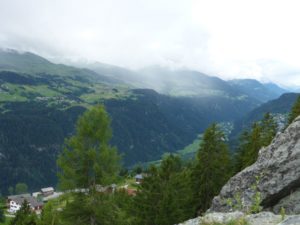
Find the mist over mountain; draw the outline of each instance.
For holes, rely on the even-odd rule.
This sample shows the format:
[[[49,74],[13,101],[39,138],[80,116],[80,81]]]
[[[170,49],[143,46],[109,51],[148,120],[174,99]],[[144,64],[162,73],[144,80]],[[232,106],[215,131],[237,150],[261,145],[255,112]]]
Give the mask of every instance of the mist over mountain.
[[[193,142],[205,129],[212,122],[224,122],[231,123],[236,120],[241,119],[249,112],[268,99],[277,97],[279,93],[266,88],[260,82],[255,82],[256,86],[247,85],[246,91],[239,86],[215,77],[191,70],[173,70],[156,66],[134,71],[120,67],[99,63],[87,66],[56,64],[35,54],[27,52],[22,53],[12,50],[0,51],[0,163],[3,173],[0,174],[3,181],[1,187],[2,192],[6,193],[8,187],[20,181],[30,184],[30,188],[36,188],[42,185],[56,185],[56,157],[61,152],[64,139],[73,134],[76,119],[89,107],[96,104],[104,104],[112,120],[112,126],[114,133],[111,145],[117,145],[120,152],[124,154],[123,160],[124,166],[131,166],[139,162],[145,162],[159,159],[166,152],[176,152]],[[262,89],[255,89],[258,85]],[[260,100],[260,96],[267,96]],[[5,174],[11,174],[8,178]]]
[[[262,102],[265,102],[273,99],[278,97],[284,93],[288,92],[288,91],[281,88],[277,85],[272,83],[264,84],[261,83],[256,80],[252,79],[236,79],[234,80],[229,80],[228,83],[233,87],[245,93],[249,96],[258,100]]]

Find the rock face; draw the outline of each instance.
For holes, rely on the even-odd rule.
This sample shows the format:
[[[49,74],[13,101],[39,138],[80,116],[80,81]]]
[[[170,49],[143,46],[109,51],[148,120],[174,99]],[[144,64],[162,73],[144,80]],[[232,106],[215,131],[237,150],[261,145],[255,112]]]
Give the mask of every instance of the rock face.
[[[248,211],[254,208],[258,209],[259,205],[265,210],[273,210],[278,213],[281,209],[281,207],[285,208],[286,213],[291,214],[295,214],[300,212],[300,205],[296,206],[300,201],[300,116],[294,120],[294,121],[284,132],[277,135],[269,146],[261,149],[259,153],[258,159],[254,164],[232,177],[222,189],[219,195],[214,198],[209,212],[230,212],[236,210]],[[293,194],[298,197],[291,197]]]
[[[300,223],[300,216],[286,216],[283,219],[280,215],[276,215],[270,212],[262,212],[257,214],[253,214],[247,215],[241,212],[236,211],[238,212],[224,213],[209,213],[205,216],[196,218],[185,222],[178,225],[205,225],[212,224],[236,224],[259,225],[299,225]]]

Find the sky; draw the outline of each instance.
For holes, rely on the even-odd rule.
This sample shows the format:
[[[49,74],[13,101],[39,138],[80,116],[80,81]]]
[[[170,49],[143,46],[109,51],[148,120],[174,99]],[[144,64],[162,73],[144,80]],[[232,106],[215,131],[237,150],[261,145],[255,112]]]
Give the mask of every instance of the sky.
[[[173,68],[186,68],[196,70],[225,79],[244,78],[253,78],[265,82],[275,82],[284,86],[300,86],[300,31],[299,27],[300,17],[300,1],[294,0],[156,0],[0,0],[0,47],[34,52],[55,62],[76,61],[96,61],[136,69],[156,64]]]

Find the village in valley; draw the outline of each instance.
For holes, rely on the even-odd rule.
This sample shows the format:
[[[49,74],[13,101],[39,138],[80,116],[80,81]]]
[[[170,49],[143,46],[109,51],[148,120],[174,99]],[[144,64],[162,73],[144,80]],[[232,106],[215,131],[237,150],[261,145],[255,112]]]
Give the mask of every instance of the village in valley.
[[[79,192],[86,193],[89,189],[77,189],[63,192],[57,191],[52,187],[48,187],[44,188],[41,188],[41,190],[37,192],[20,194],[16,195],[11,195],[6,197],[7,217],[14,217],[15,213],[21,208],[22,204],[26,201],[32,211],[39,215],[41,214],[44,204],[51,200],[57,199],[61,196],[66,193],[75,192]],[[110,194],[115,192],[117,190],[123,190],[130,196],[135,196],[137,192],[137,188],[142,182],[145,174],[140,173],[131,178],[126,180],[122,185],[113,184],[106,186],[96,185],[96,190],[99,192],[106,193]]]

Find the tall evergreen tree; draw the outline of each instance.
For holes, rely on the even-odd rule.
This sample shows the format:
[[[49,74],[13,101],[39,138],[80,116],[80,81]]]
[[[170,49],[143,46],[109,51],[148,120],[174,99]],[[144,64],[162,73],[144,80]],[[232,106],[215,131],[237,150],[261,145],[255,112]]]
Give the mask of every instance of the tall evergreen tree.
[[[278,126],[273,116],[269,113],[269,112],[265,114],[260,124],[261,126],[261,142],[262,146],[268,146],[271,142],[275,136],[277,132]]]
[[[223,133],[215,123],[208,127],[205,132],[197,154],[197,160],[192,172],[192,181],[194,197],[195,204],[197,207],[198,212],[202,213],[208,209],[210,205],[211,201],[215,195],[217,195],[221,188],[229,178],[231,174],[231,162],[229,153],[228,148],[224,141],[225,137]]]
[[[261,121],[253,123],[250,131],[244,131],[241,136],[240,141],[235,158],[235,172],[239,172],[246,167],[252,165],[257,159],[259,150],[264,146],[268,146],[276,135],[277,125],[273,117],[270,113],[266,113]]]
[[[140,225],[167,225],[176,224],[189,218],[193,215],[192,206],[192,199],[190,183],[189,181],[190,177],[189,173],[182,165],[180,158],[178,156],[170,155],[164,158],[159,168],[151,166],[147,173],[147,175],[141,185],[137,195],[134,200],[134,205],[133,209],[135,217],[135,224]]]
[[[35,213],[31,211],[30,207],[27,201],[25,200],[22,204],[21,208],[18,210],[15,216],[11,222],[10,221],[10,225],[37,225],[37,218]]]
[[[60,210],[58,210],[60,202],[56,199],[46,203],[43,207],[43,208],[38,225],[59,225],[61,224],[60,219]]]
[[[288,118],[288,124],[291,124],[296,117],[300,115],[300,95],[295,102],[292,108]]]
[[[107,196],[102,193],[97,192],[97,185],[108,185],[115,181],[119,171],[120,165],[120,156],[115,148],[110,146],[109,143],[112,133],[110,126],[110,120],[103,106],[95,106],[83,114],[78,120],[76,130],[76,134],[70,138],[66,140],[65,148],[58,159],[58,166],[60,167],[59,178],[59,185],[64,190],[84,190],[85,194],[80,191],[75,192],[71,192],[72,200],[67,203],[62,213],[64,223],[72,225],[78,225],[87,224],[96,225],[105,224],[103,215],[107,212],[105,206]],[[112,215],[107,215],[106,220]]]

